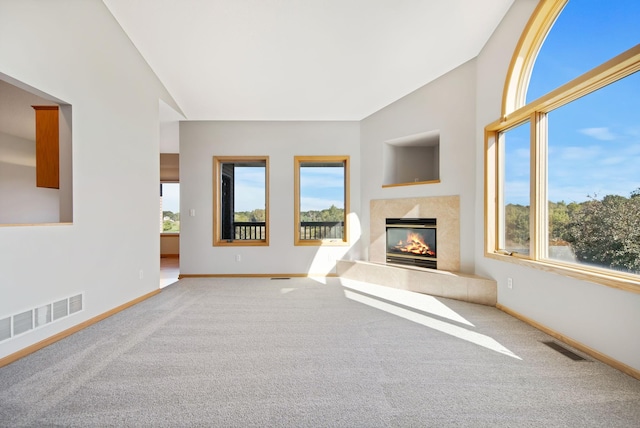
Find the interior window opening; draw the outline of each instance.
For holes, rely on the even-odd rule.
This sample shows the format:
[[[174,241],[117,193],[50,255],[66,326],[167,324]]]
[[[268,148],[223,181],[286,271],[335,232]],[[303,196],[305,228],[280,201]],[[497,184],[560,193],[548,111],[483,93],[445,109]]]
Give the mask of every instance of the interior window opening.
[[[69,223],[73,222],[73,212],[71,127],[72,107],[65,102],[0,73],[0,225],[14,226],[19,225],[32,226],[42,224]]]

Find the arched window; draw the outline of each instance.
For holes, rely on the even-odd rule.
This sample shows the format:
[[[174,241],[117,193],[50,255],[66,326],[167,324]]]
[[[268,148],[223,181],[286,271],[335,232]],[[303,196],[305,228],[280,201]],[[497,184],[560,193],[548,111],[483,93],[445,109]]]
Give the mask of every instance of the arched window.
[[[640,286],[640,147],[640,47],[640,30],[636,23],[640,6],[633,0],[605,2],[578,0],[541,1],[524,32],[514,54],[504,90],[502,118],[486,127],[486,159],[487,255],[504,260],[511,260],[610,285],[638,290]]]

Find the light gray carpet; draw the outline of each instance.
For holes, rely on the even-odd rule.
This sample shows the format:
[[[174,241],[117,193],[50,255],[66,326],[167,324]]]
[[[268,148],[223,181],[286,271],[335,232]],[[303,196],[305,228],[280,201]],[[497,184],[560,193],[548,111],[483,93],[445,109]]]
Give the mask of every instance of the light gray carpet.
[[[0,369],[0,425],[10,427],[27,426],[248,427],[640,427],[640,382],[592,359],[577,362],[541,343],[552,338],[493,308],[403,292],[381,295],[386,289],[350,282],[345,289],[338,279],[328,279],[326,284],[308,278],[284,280],[254,279],[189,279],[178,282],[150,299],[10,365]]]

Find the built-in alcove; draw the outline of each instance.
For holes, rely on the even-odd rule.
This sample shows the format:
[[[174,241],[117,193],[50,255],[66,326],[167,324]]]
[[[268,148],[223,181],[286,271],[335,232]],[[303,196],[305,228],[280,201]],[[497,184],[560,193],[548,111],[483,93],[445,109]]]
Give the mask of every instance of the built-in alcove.
[[[439,129],[406,136],[386,141],[383,146],[383,187],[390,186],[420,184],[439,182],[440,178],[439,169],[439,153],[440,133]]]
[[[60,223],[69,223],[73,222],[72,177],[72,106],[63,101],[1,73],[0,74],[0,225],[26,225]]]

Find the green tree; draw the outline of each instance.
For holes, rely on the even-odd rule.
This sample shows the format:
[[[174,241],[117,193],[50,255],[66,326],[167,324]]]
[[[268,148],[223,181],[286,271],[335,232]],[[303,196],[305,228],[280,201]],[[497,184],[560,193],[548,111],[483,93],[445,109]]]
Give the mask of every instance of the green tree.
[[[266,220],[266,211],[263,209],[254,209],[251,213],[250,217],[250,221],[255,222],[265,222]]]
[[[234,221],[237,222],[249,222],[250,214],[249,212],[235,212],[234,215]]]
[[[234,215],[234,222],[266,222],[266,211],[263,209],[255,209],[251,211],[235,212]]]
[[[334,221],[339,222],[344,220],[344,210],[337,208],[334,204],[328,209],[321,211],[321,217],[322,221]]]
[[[549,229],[549,241],[550,245],[567,245],[563,237],[566,235],[567,225],[570,219],[569,214],[569,206],[563,201],[555,203],[551,202],[548,203]]]
[[[529,226],[529,207],[516,204],[508,204],[505,208],[505,237],[507,248],[528,248],[530,235]]]
[[[604,267],[636,273],[640,273],[640,198],[638,189],[632,193],[630,199],[617,195],[608,195],[599,200],[594,198],[581,204],[570,213],[570,220],[567,225],[565,238],[571,245],[579,261]]]
[[[164,232],[171,231],[174,225],[174,221],[173,221],[169,219],[163,221],[163,230]]]
[[[344,209],[335,207],[333,204],[330,208],[326,209],[320,211],[314,210],[305,211],[300,213],[300,220],[303,222],[340,222],[344,221]]]

